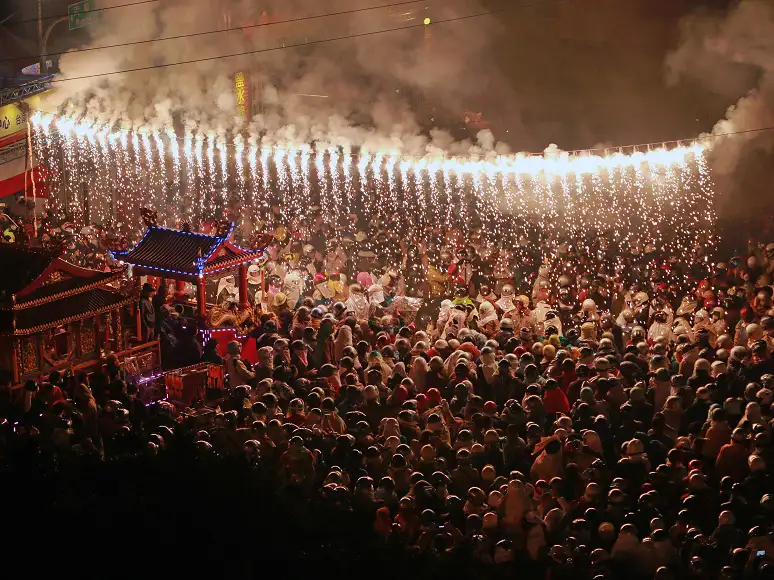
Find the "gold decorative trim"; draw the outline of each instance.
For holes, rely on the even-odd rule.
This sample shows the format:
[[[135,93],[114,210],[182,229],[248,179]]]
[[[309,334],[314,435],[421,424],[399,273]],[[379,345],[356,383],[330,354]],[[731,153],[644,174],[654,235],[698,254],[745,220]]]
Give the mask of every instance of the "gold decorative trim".
[[[66,291],[42,298],[25,302],[23,301],[14,304],[13,310],[23,310],[37,306],[91,290],[95,288],[107,285],[120,279],[124,272],[116,272],[113,276],[106,278]]]
[[[71,322],[82,320],[91,316],[95,316],[127,305],[132,302],[132,298],[130,297],[108,307],[79,315],[57,320],[55,321],[27,329],[20,330],[16,329],[13,334],[17,336],[22,336],[32,334],[52,327],[65,325]]]

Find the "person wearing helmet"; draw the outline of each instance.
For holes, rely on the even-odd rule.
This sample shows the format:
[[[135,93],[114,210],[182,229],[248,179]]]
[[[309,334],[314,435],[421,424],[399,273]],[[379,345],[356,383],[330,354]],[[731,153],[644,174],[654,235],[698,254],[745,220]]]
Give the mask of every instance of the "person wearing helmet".
[[[477,321],[478,329],[489,338],[493,338],[497,333],[499,329],[499,319],[494,305],[488,301],[483,301],[478,310],[479,316]]]
[[[578,315],[580,323],[582,324],[586,322],[598,323],[599,319],[599,315],[595,301],[590,298],[587,298],[582,302],[581,309]]]
[[[542,280],[539,282],[539,286],[534,298],[534,303],[536,304],[540,302],[551,302],[550,287],[550,282],[547,280]]]
[[[301,306],[293,313],[293,317],[290,330],[290,338],[293,340],[300,340],[303,336],[304,329],[310,324],[311,320],[310,309],[305,306]]]
[[[296,308],[302,296],[303,296],[309,275],[308,271],[299,264],[294,263],[289,265],[288,271],[283,280],[282,287],[282,291],[286,296],[288,300],[288,304],[291,309]]]
[[[280,462],[284,478],[286,485],[296,487],[308,492],[314,482],[315,471],[313,454],[305,447],[302,437],[295,436],[290,439],[288,449],[281,455]]]
[[[439,300],[448,295],[451,288],[451,282],[452,278],[449,272],[452,260],[451,252],[447,249],[443,249],[436,256],[434,252],[428,256],[424,256],[427,272],[426,278],[429,298],[435,301]]]
[[[515,290],[513,286],[509,284],[504,284],[501,290],[501,296],[495,303],[495,304],[503,316],[507,317],[512,311],[516,309],[516,303],[514,300],[515,294]]]
[[[634,295],[632,303],[632,309],[634,313],[636,322],[642,326],[647,326],[649,321],[650,313],[650,301],[647,293],[640,291]]]
[[[351,284],[349,290],[349,296],[345,304],[345,313],[354,316],[358,320],[363,321],[367,320],[369,316],[370,306],[369,304],[363,288],[360,284]]]
[[[375,284],[370,286],[367,291],[370,304],[370,308],[371,316],[381,313],[383,309],[387,307],[388,305],[383,286],[380,284]]]
[[[234,386],[253,383],[255,378],[255,374],[246,362],[242,360],[241,355],[242,344],[238,341],[234,340],[227,343],[227,352],[229,356],[226,362],[226,375],[228,376],[230,385]]]
[[[759,317],[766,316],[772,305],[772,294],[771,287],[766,286],[760,289],[755,296],[752,302],[752,306],[755,314]]]
[[[495,259],[493,270],[494,286],[494,294],[500,294],[506,285],[512,286],[514,281],[514,274],[511,265],[511,259],[510,252],[504,248],[500,248]]]
[[[764,247],[763,256],[764,271],[770,276],[774,277],[774,242],[770,242]]]
[[[529,307],[529,298],[525,295],[520,295],[516,297],[516,309],[509,314],[514,323],[514,328],[520,331],[524,329],[529,329],[530,332],[535,333],[538,329],[535,317],[533,312]]]
[[[568,287],[564,286],[559,288],[557,298],[557,310],[562,323],[568,328],[572,325],[572,321],[577,305],[572,290]]]
[[[650,342],[654,342],[660,338],[665,338],[667,342],[671,342],[673,339],[672,330],[668,322],[668,316],[666,312],[662,310],[660,310],[653,315],[653,322],[649,328],[647,337]]]
[[[726,333],[727,329],[726,318],[726,312],[721,306],[715,306],[711,311],[710,316],[712,329],[715,337],[715,342],[718,337]]]
[[[336,302],[331,306],[329,311],[334,317],[337,321],[341,321],[346,314],[347,310],[344,302]]]
[[[251,264],[247,270],[247,284],[248,298],[251,304],[259,303],[261,299],[261,281],[260,266],[256,264]]]
[[[216,303],[223,308],[228,308],[239,303],[239,292],[233,275],[229,275],[222,278],[218,282]]]
[[[543,299],[547,298],[546,294],[550,285],[549,277],[550,275],[550,268],[547,264],[543,264],[538,268],[538,272],[532,290],[532,301],[535,305],[539,300],[539,294],[544,294]]]
[[[712,321],[707,310],[703,309],[697,312],[694,316],[693,332],[697,340],[703,337],[707,337],[705,340],[708,346],[714,346],[718,335],[715,332]]]
[[[323,364],[329,363],[335,359],[335,355],[333,335],[335,330],[335,322],[331,319],[325,318],[321,319],[319,328],[316,339],[314,352],[312,354],[312,361],[316,368],[320,368]]]
[[[317,306],[322,305],[327,305],[331,303],[335,294],[335,290],[329,285],[328,277],[324,273],[320,272],[315,275],[314,282],[314,290],[312,296]]]
[[[325,308],[321,306],[316,306],[310,310],[310,317],[307,325],[310,326],[316,330],[318,330],[321,322],[326,312]]]

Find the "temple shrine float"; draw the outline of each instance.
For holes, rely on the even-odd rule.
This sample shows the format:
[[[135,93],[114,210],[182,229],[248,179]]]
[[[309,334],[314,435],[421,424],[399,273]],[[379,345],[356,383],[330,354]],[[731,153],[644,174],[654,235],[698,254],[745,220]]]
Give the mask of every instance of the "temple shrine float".
[[[108,355],[115,355],[131,374],[140,375],[151,372],[160,366],[159,341],[139,342],[126,325],[131,322],[137,298],[136,289],[126,282],[124,268],[106,271],[83,268],[64,260],[56,249],[29,247],[21,243],[0,244],[0,269],[3,273],[0,283],[0,367],[12,373],[12,386],[19,388],[25,381],[46,379],[52,372],[92,372],[102,367]]]
[[[180,230],[161,227],[155,223],[155,213],[144,211],[143,216],[147,230],[134,248],[110,252],[121,266],[127,266],[137,288],[152,285],[155,293],[163,286],[162,292],[170,315],[178,318],[183,325],[195,325],[202,333],[205,342],[211,338],[217,339],[219,352],[225,355],[227,342],[244,338],[253,327],[261,312],[260,304],[253,305],[248,297],[248,264],[253,275],[258,269],[256,265],[264,254],[263,249],[242,248],[233,242],[234,223],[224,222],[216,224],[210,233],[193,233],[185,223]],[[168,397],[175,402],[187,405],[204,399],[205,388],[222,388],[223,368],[215,365],[200,364],[180,369],[170,369],[163,374]],[[134,322],[137,336],[142,336],[144,331],[139,307]],[[260,284],[262,288],[264,281],[261,269]],[[167,286],[167,281],[173,281],[174,285]]]

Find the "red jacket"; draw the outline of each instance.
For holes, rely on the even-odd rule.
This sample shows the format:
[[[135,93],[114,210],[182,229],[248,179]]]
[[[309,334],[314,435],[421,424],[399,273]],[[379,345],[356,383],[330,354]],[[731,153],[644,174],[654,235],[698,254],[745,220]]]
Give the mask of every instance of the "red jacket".
[[[748,468],[748,459],[750,452],[746,446],[732,441],[721,448],[716,461],[716,469],[715,474],[718,480],[725,476],[730,476],[734,482],[741,482],[747,474]]]
[[[569,413],[570,409],[568,400],[561,388],[557,388],[551,389],[547,389],[543,395],[543,401],[546,414],[552,414]]]

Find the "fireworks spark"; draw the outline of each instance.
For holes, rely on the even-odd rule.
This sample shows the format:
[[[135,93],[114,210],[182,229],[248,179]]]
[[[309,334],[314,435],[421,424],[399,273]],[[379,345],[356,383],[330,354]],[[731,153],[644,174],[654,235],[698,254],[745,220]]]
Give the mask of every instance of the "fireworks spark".
[[[557,243],[568,233],[612,232],[613,242],[627,246],[652,244],[674,253],[684,252],[696,239],[711,240],[715,225],[714,192],[703,144],[608,154],[552,152],[545,155],[516,154],[475,158],[444,158],[436,153],[416,158],[395,150],[356,150],[327,143],[282,143],[281,147],[253,136],[234,135],[227,141],[224,135],[187,128],[181,138],[171,129],[153,131],[146,128],[113,130],[92,121],[38,113],[32,116],[38,158],[49,170],[63,204],[75,221],[137,215],[140,204],[152,204],[167,224],[249,211],[260,221],[270,222],[269,206],[279,200],[283,221],[306,220],[313,205],[320,205],[324,221],[332,226],[341,225],[345,215],[356,214],[376,224],[388,219],[408,241],[426,242],[434,229],[458,231],[463,237],[479,229],[499,241],[538,237]],[[86,216],[83,208],[94,208],[96,215]]]

